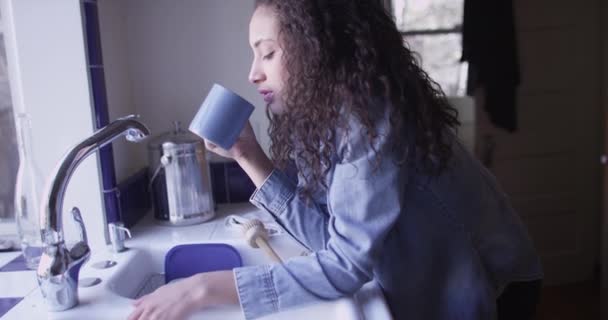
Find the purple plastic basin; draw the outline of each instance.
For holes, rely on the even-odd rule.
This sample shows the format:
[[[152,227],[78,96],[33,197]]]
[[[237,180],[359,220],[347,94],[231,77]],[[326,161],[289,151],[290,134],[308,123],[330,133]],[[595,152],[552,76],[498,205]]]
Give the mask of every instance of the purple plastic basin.
[[[198,273],[225,270],[229,270],[242,266],[242,260],[237,250],[233,247],[229,245],[220,243],[206,243],[202,244],[191,244],[179,245],[174,247],[168,251],[165,257],[165,284],[176,279],[188,277]]]

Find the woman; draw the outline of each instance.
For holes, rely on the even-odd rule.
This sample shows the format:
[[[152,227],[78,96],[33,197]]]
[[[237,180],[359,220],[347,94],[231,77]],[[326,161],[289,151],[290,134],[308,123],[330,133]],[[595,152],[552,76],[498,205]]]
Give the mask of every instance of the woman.
[[[250,319],[305,303],[336,298],[353,293],[371,279],[379,282],[395,319],[494,319],[527,319],[532,316],[538,297],[542,273],[538,257],[523,226],[494,179],[460,144],[453,133],[458,124],[456,113],[437,86],[417,64],[411,51],[405,47],[393,21],[377,1],[336,0],[332,1],[258,0],[250,24],[250,42],[254,55],[249,79],[259,90],[268,106],[272,161],[268,159],[257,142],[250,126],[245,128],[236,144],[229,150],[223,150],[206,140],[207,148],[223,156],[235,159],[258,187],[251,199],[252,203],[272,214],[296,239],[314,252],[309,256],[292,258],[283,265],[263,265],[197,275],[164,287],[137,301],[131,319],[154,318],[176,319],[207,306],[220,303],[240,303],[246,318]]]

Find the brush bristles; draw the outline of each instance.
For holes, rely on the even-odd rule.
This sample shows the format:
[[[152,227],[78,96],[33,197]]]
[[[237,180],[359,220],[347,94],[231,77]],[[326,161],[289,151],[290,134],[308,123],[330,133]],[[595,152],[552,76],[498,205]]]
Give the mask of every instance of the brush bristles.
[[[256,243],[257,239],[261,237],[262,239],[266,240],[268,236],[267,231],[261,221],[257,219],[252,219],[242,225],[242,229],[246,239],[249,245],[254,248],[259,248],[258,244]]]
[[[245,232],[250,229],[256,227],[264,227],[263,223],[260,220],[256,219],[252,219],[241,225],[244,231]]]

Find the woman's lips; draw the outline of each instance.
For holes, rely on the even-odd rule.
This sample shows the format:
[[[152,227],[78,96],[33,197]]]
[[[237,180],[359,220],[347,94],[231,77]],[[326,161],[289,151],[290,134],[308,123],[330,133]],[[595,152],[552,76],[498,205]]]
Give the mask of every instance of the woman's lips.
[[[265,91],[260,91],[260,93],[263,97],[263,100],[268,104],[272,103],[274,99],[274,93],[271,91],[267,91],[263,90]]]

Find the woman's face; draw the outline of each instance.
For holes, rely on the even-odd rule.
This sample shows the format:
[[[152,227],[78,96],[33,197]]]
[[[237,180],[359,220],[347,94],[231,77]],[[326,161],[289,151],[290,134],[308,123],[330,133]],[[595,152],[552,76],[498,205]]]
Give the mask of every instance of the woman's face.
[[[281,92],[283,88],[283,64],[282,60],[283,52],[278,40],[278,21],[274,12],[270,7],[260,6],[254,12],[250,22],[249,33],[249,40],[254,56],[250,72],[248,77],[250,82],[257,86],[259,92],[270,109],[273,113],[278,114],[282,113],[284,109],[281,99]]]

